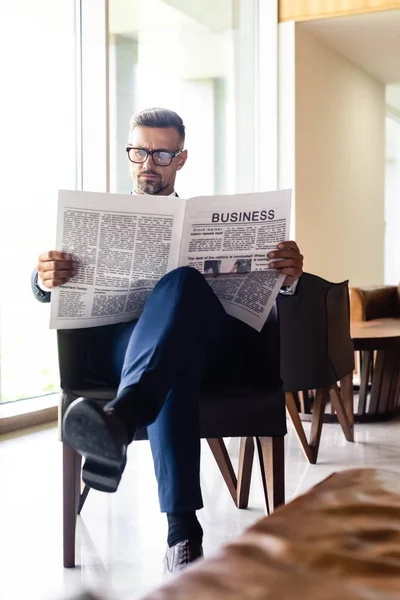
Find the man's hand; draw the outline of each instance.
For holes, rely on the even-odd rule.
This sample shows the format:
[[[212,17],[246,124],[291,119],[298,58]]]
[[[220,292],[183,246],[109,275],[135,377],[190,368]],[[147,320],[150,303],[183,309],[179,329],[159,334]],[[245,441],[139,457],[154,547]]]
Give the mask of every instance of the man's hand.
[[[268,258],[275,260],[269,264],[269,268],[279,270],[280,273],[287,275],[282,285],[287,286],[291,285],[303,274],[303,256],[300,252],[296,242],[292,241],[284,241],[286,242],[279,243],[276,250],[267,254]]]
[[[72,260],[70,255],[68,253],[56,251],[49,251],[41,254],[38,258],[37,271],[41,282],[46,288],[51,289],[65,283],[76,274],[78,263]]]

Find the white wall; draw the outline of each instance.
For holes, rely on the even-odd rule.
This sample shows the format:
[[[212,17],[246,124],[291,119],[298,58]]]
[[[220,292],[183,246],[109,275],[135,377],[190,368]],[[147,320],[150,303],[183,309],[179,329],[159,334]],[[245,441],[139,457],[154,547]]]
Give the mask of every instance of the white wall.
[[[295,230],[296,238],[306,258],[305,269],[333,281],[349,279],[351,286],[381,284],[384,280],[384,143],[385,91],[384,87],[314,36],[298,23],[295,29],[295,184],[296,213]]]

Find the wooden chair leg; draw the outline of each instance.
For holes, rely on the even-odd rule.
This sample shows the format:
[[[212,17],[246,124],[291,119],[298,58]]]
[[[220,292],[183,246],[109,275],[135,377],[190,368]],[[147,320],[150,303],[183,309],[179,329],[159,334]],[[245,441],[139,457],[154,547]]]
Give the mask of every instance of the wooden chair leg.
[[[303,390],[299,393],[300,405],[300,412],[307,414],[311,414],[311,405],[309,395],[309,391],[307,390]]]
[[[263,454],[263,450],[261,444],[260,438],[256,436],[256,441],[258,457],[259,458],[260,470],[264,496],[266,513],[269,514],[273,511],[270,509],[268,495],[266,475],[265,471],[266,471]]]
[[[347,441],[354,442],[354,436],[353,429],[350,425],[347,415],[343,400],[339,389],[337,384],[334,384],[330,390],[330,396],[332,405],[335,409],[337,417]]]
[[[89,486],[85,485],[82,493],[80,494],[79,501],[78,509],[77,514],[80,515],[80,514],[85,502],[90,490]]]
[[[252,437],[242,437],[240,441],[239,462],[238,469],[237,496],[237,508],[244,509],[248,507],[249,494],[253,462],[254,454],[254,441]]]
[[[290,392],[286,392],[285,396],[286,400],[286,405],[287,411],[294,427],[296,433],[306,457],[311,464],[313,461],[313,451],[309,444],[300,418],[295,399],[294,395]]]
[[[285,484],[284,479],[285,475],[284,468],[284,439],[281,435],[280,437],[261,437],[257,438],[257,447],[259,455],[265,498],[269,514],[273,512],[277,507],[285,502]]]
[[[64,567],[70,568],[75,566],[75,545],[76,523],[78,509],[79,489],[76,483],[80,481],[80,471],[81,457],[65,442],[63,442],[63,561]]]
[[[351,373],[343,377],[340,381],[340,386],[341,394],[346,412],[349,424],[352,429],[354,428],[354,401],[353,378],[353,374]]]
[[[211,438],[207,440],[208,444],[215,459],[218,467],[227,486],[235,505],[237,506],[237,479],[228,453],[226,447],[222,438]]]
[[[317,389],[314,402],[312,417],[310,437],[310,442],[309,444],[312,450],[312,464],[316,464],[317,460],[321,435],[326,403],[328,395],[328,390],[324,388],[322,389]]]

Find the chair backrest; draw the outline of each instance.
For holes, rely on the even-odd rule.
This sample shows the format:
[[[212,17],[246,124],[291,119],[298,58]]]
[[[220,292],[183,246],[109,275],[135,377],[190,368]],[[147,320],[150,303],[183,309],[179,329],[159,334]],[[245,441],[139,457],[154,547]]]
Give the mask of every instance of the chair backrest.
[[[300,278],[297,293],[292,296],[279,296],[278,305],[280,332],[280,368],[284,391],[289,392],[329,387],[354,370],[354,349],[350,334],[350,318],[348,282],[331,283],[319,277],[306,273]]]

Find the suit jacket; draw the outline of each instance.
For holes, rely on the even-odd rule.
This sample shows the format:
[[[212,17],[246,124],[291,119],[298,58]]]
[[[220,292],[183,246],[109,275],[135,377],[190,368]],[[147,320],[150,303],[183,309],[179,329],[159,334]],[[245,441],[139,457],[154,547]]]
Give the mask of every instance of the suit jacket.
[[[46,292],[40,288],[37,282],[38,280],[38,273],[36,269],[35,268],[31,275],[31,285],[33,293],[36,299],[41,302],[50,302],[51,294],[51,292]]]

